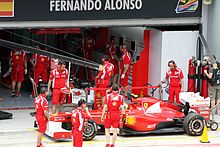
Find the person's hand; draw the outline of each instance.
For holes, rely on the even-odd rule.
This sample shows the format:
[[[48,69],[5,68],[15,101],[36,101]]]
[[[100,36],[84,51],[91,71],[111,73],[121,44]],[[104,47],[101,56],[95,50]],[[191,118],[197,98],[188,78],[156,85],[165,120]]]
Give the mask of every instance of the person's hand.
[[[207,70],[204,70],[204,72],[207,76],[208,73]]]
[[[27,69],[26,70],[25,68],[24,73],[27,74]]]
[[[125,78],[125,74],[124,73],[121,75],[121,79],[124,79]]]
[[[45,95],[48,96],[49,94],[49,89],[46,93],[45,91]]]
[[[101,122],[104,122],[104,116],[101,117]]]

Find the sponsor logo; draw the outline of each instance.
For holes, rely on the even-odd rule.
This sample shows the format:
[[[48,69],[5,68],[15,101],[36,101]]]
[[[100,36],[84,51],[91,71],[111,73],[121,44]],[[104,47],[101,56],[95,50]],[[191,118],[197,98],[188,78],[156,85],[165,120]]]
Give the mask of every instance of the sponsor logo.
[[[178,0],[177,6],[175,10],[177,14],[178,13],[193,12],[195,12],[197,10],[199,2],[197,1],[199,0]]]

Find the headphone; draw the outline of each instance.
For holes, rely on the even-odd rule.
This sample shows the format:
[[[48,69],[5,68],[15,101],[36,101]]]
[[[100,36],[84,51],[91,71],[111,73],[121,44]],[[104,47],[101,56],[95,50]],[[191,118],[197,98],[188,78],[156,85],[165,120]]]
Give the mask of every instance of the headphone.
[[[177,66],[174,60],[170,60],[168,63],[168,67],[170,67],[171,62],[174,66],[174,67],[178,67]]]

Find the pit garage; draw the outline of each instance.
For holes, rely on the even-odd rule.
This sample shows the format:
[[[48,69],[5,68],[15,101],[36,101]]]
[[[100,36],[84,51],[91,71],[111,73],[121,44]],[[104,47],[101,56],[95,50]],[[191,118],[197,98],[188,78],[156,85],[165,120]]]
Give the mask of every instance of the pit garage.
[[[74,86],[82,89],[94,86],[94,81],[98,68],[101,63],[100,57],[106,53],[106,44],[111,36],[115,35],[117,54],[120,58],[120,53],[119,46],[125,43],[132,57],[132,64],[131,73],[129,77],[129,85],[132,87],[143,87],[147,85],[157,85],[164,78],[167,67],[167,62],[172,59],[176,61],[178,67],[183,68],[185,87],[183,88],[187,91],[188,61],[193,55],[199,60],[208,48],[203,36],[201,18],[202,20],[202,0],[190,0],[186,1],[180,0],[156,0],[152,1],[140,0],[85,0],[81,1],[77,0],[51,0],[47,1],[41,0],[36,1],[24,0],[21,3],[13,0],[0,0],[0,27],[1,81],[0,93],[2,97],[0,105],[0,110],[10,110],[33,109],[33,98],[28,97],[32,94],[33,87],[30,78],[33,73],[32,66],[30,62],[30,58],[35,52],[52,58],[61,59],[69,63],[67,68],[71,71],[70,78],[74,76],[77,80]],[[11,98],[11,81],[8,73],[9,65],[9,58],[10,51],[19,48],[25,51],[27,55],[28,72],[25,76],[25,80],[22,84],[22,94],[20,98]],[[84,40],[86,31],[88,31],[95,43],[88,60],[83,51],[85,47]],[[129,92],[143,97],[153,93],[149,90],[141,88]],[[165,101],[169,98],[165,91],[162,97]],[[159,93],[155,92],[155,97],[159,97]],[[199,83],[196,90],[200,91]],[[42,48],[39,51],[38,47]]]

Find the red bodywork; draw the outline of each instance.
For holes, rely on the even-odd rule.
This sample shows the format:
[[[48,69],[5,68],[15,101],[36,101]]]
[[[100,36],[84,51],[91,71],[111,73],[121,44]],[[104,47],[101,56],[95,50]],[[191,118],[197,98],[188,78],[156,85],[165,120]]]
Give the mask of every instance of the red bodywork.
[[[124,129],[128,129],[133,130],[133,131],[142,133],[145,132],[150,132],[158,129],[158,125],[162,123],[169,123],[174,124],[175,120],[182,119],[185,117],[183,112],[178,111],[179,107],[169,103],[168,102],[164,102],[158,99],[150,97],[146,97],[148,98],[143,98],[133,99],[126,110],[126,116],[125,120],[120,127]],[[51,116],[50,121],[67,122],[71,122],[71,113],[66,112],[62,112],[55,116]],[[103,121],[102,123],[100,119],[101,117],[102,109],[97,109],[99,110],[90,110],[90,112],[92,116],[92,120],[94,120],[97,125],[103,127]],[[146,110],[151,106],[157,103],[159,102],[161,112],[159,113],[146,113]],[[167,126],[163,127],[167,129]],[[168,126],[171,127],[173,126]]]

